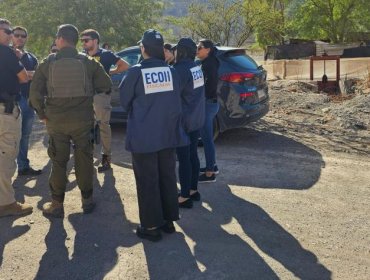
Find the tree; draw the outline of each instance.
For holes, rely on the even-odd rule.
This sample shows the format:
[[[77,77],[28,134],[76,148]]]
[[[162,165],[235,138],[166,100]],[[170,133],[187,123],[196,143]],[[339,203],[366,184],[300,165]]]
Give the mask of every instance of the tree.
[[[138,1],[118,0],[3,0],[0,4],[0,9],[4,17],[10,20],[13,25],[21,25],[26,27],[30,34],[29,48],[39,56],[47,54],[48,48],[51,44],[56,32],[58,24],[69,23],[76,25],[80,31],[89,28],[97,29],[103,40],[108,42],[116,48],[136,44],[144,30],[153,27],[156,22],[155,17],[162,12],[162,7],[161,3],[154,0],[142,0]]]
[[[318,38],[328,39],[333,43],[346,42],[350,40],[351,34],[361,31],[369,31],[370,27],[370,1],[366,0],[306,0],[301,7],[297,9],[294,18],[291,23],[289,34],[295,34],[299,37],[309,39],[320,39]]]
[[[256,18],[255,31],[256,40],[261,47],[265,47],[268,45],[283,44],[286,36],[286,24],[287,24],[285,15],[286,5],[289,1],[279,0],[261,0],[254,4],[255,8],[258,12],[255,14]]]
[[[251,14],[251,11],[248,6],[244,4],[244,1],[235,1],[233,2],[221,0],[210,0],[208,4],[193,3],[189,5],[188,16],[181,18],[169,17],[169,21],[182,27],[184,35],[190,36],[195,39],[202,38],[206,38],[223,45],[232,45],[241,46],[251,35],[253,31],[253,25],[254,21],[250,18]]]

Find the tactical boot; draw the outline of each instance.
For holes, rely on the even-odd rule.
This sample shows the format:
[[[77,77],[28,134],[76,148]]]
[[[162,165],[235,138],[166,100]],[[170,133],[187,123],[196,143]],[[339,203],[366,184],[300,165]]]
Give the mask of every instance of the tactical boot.
[[[110,158],[106,155],[103,154],[102,157],[102,161],[101,164],[103,165],[98,167],[98,172],[101,173],[103,172],[111,169]]]
[[[63,218],[64,216],[64,209],[63,202],[59,202],[53,199],[52,202],[49,202],[43,205],[43,213],[46,217],[47,216],[58,218]]]
[[[13,202],[15,203],[7,204],[9,205],[0,206],[0,217],[11,216],[18,216],[31,214],[33,210],[33,208],[31,205],[27,204],[26,203],[22,204],[18,202]]]
[[[85,199],[86,198],[82,198],[82,205],[83,213],[86,214],[92,213],[94,209],[96,204],[95,203],[93,200],[93,196],[91,195],[90,197]]]

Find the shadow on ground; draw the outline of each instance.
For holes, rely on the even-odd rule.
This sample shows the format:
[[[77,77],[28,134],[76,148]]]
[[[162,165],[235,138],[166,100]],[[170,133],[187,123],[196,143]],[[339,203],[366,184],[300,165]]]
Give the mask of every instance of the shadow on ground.
[[[126,219],[122,194],[118,188],[114,174],[115,170],[106,173],[101,186],[95,176],[94,186],[98,208],[92,215],[84,215],[80,213],[71,214],[64,219],[51,219],[49,231],[44,239],[47,249],[40,261],[36,279],[103,279],[122,261],[131,263],[131,269],[148,272],[151,279],[279,279],[276,273],[269,265],[266,259],[273,259],[291,273],[300,279],[330,279],[332,273],[320,263],[315,254],[302,247],[296,238],[283,228],[261,207],[235,195],[231,191],[233,185],[254,188],[272,188],[302,190],[312,187],[320,176],[324,163],[319,153],[295,141],[280,135],[248,129],[240,129],[227,132],[221,135],[217,142],[218,162],[221,172],[216,183],[207,187],[200,186],[203,203],[195,203],[193,210],[181,209],[181,219],[177,224],[184,231],[164,236],[164,240],[158,243],[140,240],[134,234],[135,225]],[[113,128],[114,163],[129,169],[131,164],[130,155],[124,149],[124,128]],[[34,188],[22,188],[17,190],[17,197],[21,199],[28,196],[40,196],[39,208],[48,199],[47,175],[42,175]],[[0,221],[0,227],[9,229],[2,236],[3,241],[0,247],[0,255],[2,259],[5,244],[26,233],[29,227],[11,227],[13,219],[7,218]],[[131,260],[127,254],[119,256],[117,250],[122,247],[130,247],[142,242],[148,267],[135,267],[135,256]],[[66,218],[75,230],[75,236],[67,236]],[[122,275],[117,275],[117,279],[125,279],[126,268],[122,266]],[[15,185],[28,183],[17,179]],[[44,167],[45,171],[50,169],[49,163]],[[73,244],[71,250],[67,244]]]
[[[105,275],[112,270],[113,267],[117,265],[118,257],[117,249],[120,247],[130,247],[137,243],[138,241],[133,233],[133,226],[126,218],[122,201],[123,199],[116,188],[115,179],[113,171],[105,173],[104,182],[101,187],[96,179],[94,186],[96,195],[97,208],[93,214],[85,215],[81,213],[70,214],[67,218],[75,231],[75,237],[68,237],[62,219],[50,219],[50,229],[45,239],[47,249],[40,262],[39,270],[35,279],[104,279]],[[69,256],[65,240],[74,239],[72,254],[73,255]]]
[[[182,218],[178,223],[187,236],[195,243],[194,256],[204,269],[201,279],[280,279],[266,262],[266,259],[273,259],[299,279],[331,279],[331,272],[319,262],[314,253],[303,248],[295,237],[278,224],[270,215],[259,206],[232,194],[230,186],[223,184],[216,184],[210,189],[201,189],[203,197],[202,204],[196,203],[194,209],[182,211]],[[259,252],[253,248],[258,247]]]
[[[291,189],[300,190],[311,188],[318,180],[321,174],[322,168],[325,168],[325,163],[320,153],[303,144],[282,135],[271,133],[258,131],[251,129],[234,129],[221,134],[216,143],[217,157],[218,165],[224,175],[219,177],[225,183],[229,183],[230,179],[236,185],[261,188]],[[202,156],[203,150],[201,149],[197,151]]]
[[[278,223],[261,207],[233,194],[230,186],[235,185],[252,188],[271,188],[301,190],[309,189],[318,181],[324,164],[321,154],[298,142],[280,135],[247,129],[239,129],[226,132],[217,140],[218,165],[221,171],[218,181],[214,184],[200,187],[203,203],[196,203],[193,209],[181,209],[181,220],[177,223],[183,231],[188,244],[195,244],[189,248],[181,242],[179,248],[178,241],[184,239],[179,232],[172,236],[166,236],[166,249],[159,250],[157,246],[145,241],[143,242],[149,269],[150,279],[279,279],[279,275],[267,264],[267,259],[272,259],[286,269],[285,275],[293,275],[300,279],[331,279],[331,271],[321,264],[315,254],[302,247],[298,240]],[[185,255],[190,254],[186,263],[179,257],[181,253]],[[198,154],[203,152],[201,147]]]

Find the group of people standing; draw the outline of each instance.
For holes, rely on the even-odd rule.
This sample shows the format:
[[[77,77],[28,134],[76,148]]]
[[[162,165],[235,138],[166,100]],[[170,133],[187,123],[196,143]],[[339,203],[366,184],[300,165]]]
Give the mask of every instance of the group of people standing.
[[[174,223],[179,217],[179,207],[191,208],[194,201],[199,201],[198,182],[214,182],[217,169],[213,139],[213,120],[219,108],[216,95],[218,63],[214,53],[215,48],[210,40],[201,40],[197,46],[191,38],[181,38],[175,46],[165,44],[162,36],[158,31],[151,29],[146,31],[139,42],[143,60],[130,68],[128,63],[108,50],[99,47],[100,37],[96,30],[88,29],[80,33],[75,26],[68,24],[60,25],[50,55],[39,64],[34,56],[24,50],[28,31],[22,27],[12,29],[9,21],[0,18],[0,154],[1,158],[0,175],[0,216],[30,214],[33,206],[15,201],[11,179],[16,169],[15,160],[18,154],[18,175],[39,175],[43,171],[31,169],[27,156],[29,137],[35,112],[45,124],[49,138],[48,152],[52,165],[49,181],[51,200],[43,206],[43,215],[57,217],[64,217],[64,200],[67,182],[67,166],[72,146],[75,160],[76,181],[81,192],[82,209],[84,213],[91,213],[95,206],[93,195],[93,169],[94,129],[99,123],[102,143],[102,160],[97,172],[102,172],[111,169],[110,95],[112,83],[109,75],[127,71],[119,87],[121,104],[128,113],[126,149],[132,153],[132,162],[137,187],[140,223],[136,233],[139,237],[155,241],[162,239],[161,230],[170,234],[175,231]],[[207,167],[201,169],[197,152],[199,134],[203,142]],[[178,195],[176,175],[176,153],[179,163],[179,178],[181,190]],[[76,48],[79,39],[85,52],[79,53]],[[194,62],[196,55],[200,61],[200,66]],[[13,49],[9,45],[13,38]]]
[[[133,168],[136,180],[139,208],[140,225],[136,232],[139,237],[153,241],[159,241],[162,237],[161,231],[168,233],[175,233],[175,227],[173,222],[179,219],[179,208],[193,208],[193,201],[199,201],[201,196],[198,190],[198,182],[214,182],[216,173],[215,150],[213,140],[213,120],[219,108],[217,101],[218,60],[215,56],[215,48],[210,40],[202,40],[197,44],[190,38],[181,38],[175,46],[165,44],[162,35],[154,29],[149,29],[143,35],[139,43],[143,60],[128,70],[119,87],[121,104],[128,113],[128,119],[126,141],[126,149],[131,152]],[[202,138],[205,152],[206,167],[201,170],[197,150],[199,134]],[[179,194],[177,190],[176,169],[176,153],[179,163],[178,171],[181,190]],[[200,66],[194,61],[196,56],[201,60]]]
[[[5,108],[0,110],[0,154],[1,158],[0,179],[0,217],[12,215],[30,214],[33,206],[25,203],[21,204],[15,201],[11,179],[16,169],[14,155],[18,159],[18,176],[36,176],[41,174],[43,170],[35,170],[30,166],[27,154],[35,111],[46,125],[49,136],[48,154],[52,162],[52,168],[49,180],[52,201],[43,206],[43,214],[60,217],[64,212],[63,203],[67,180],[66,166],[70,156],[70,144],[73,143],[77,181],[82,195],[82,207],[85,213],[91,212],[95,205],[92,199],[93,179],[93,143],[92,134],[95,122],[99,123],[102,142],[102,160],[97,172],[103,172],[110,169],[111,147],[111,132],[109,124],[111,107],[110,100],[111,81],[109,75],[128,70],[129,64],[111,52],[99,47],[100,34],[92,29],[86,30],[79,35],[78,30],[72,25],[63,25],[58,28],[58,33],[48,56],[38,65],[36,57],[24,49],[29,34],[25,28],[19,26],[12,29],[9,20],[0,19],[0,105]],[[85,53],[78,53],[76,46],[80,38]]]

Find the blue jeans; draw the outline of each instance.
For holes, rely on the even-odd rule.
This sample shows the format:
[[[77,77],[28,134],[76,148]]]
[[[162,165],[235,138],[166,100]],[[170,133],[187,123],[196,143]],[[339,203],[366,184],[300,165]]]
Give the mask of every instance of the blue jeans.
[[[32,129],[35,113],[33,109],[29,106],[27,102],[27,98],[22,95],[20,100],[19,101],[19,106],[21,110],[22,120],[22,124],[21,137],[19,147],[19,152],[17,158],[18,171],[19,170],[21,170],[29,168],[28,150],[29,146],[29,140]]]
[[[206,114],[205,118],[205,122],[203,127],[200,131],[200,135],[202,139],[204,149],[206,164],[206,171],[213,171],[214,169],[214,165],[216,164],[215,147],[213,139],[213,121],[219,110],[219,105],[216,101],[216,103],[212,102],[212,100],[206,100],[205,114]]]
[[[190,145],[179,147],[176,150],[179,163],[179,178],[181,189],[181,196],[185,198],[190,198],[190,190],[197,190],[200,164],[197,152],[198,141],[199,135],[199,131],[194,131],[189,133],[188,134],[191,142]]]

